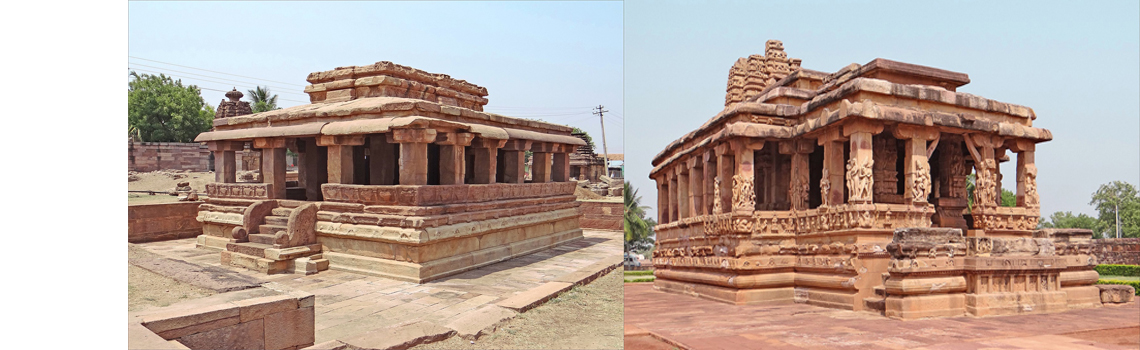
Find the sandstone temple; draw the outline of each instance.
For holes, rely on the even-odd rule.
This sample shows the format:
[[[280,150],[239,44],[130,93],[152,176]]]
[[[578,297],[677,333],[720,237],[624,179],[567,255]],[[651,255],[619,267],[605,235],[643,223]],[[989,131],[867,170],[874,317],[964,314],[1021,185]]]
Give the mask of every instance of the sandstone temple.
[[[220,251],[221,263],[271,273],[312,273],[330,268],[420,283],[523,255],[582,237],[574,192],[576,183],[570,181],[570,154],[585,143],[568,127],[483,112],[488,89],[446,75],[429,73],[386,61],[371,65],[343,67],[308,75],[310,104],[249,115],[248,105],[226,104],[210,131],[200,134],[195,141],[207,143],[215,158],[216,182],[206,186],[207,201],[200,206],[198,220],[204,225],[197,246]],[[260,151],[261,183],[237,182],[235,152],[241,152],[247,144]],[[286,152],[298,155],[296,181],[286,181]],[[533,152],[532,180],[524,180],[524,153]]]
[[[654,254],[655,288],[736,304],[803,303],[833,308],[871,311],[902,319],[967,315],[975,316],[1047,312],[1101,305],[1088,230],[1038,230],[1039,206],[1034,155],[1036,144],[1053,139],[1049,130],[1033,127],[1033,109],[955,91],[970,81],[967,74],[883,59],[850,65],[832,74],[801,68],[801,60],[788,57],[780,41],[767,41],[764,54],[739,59],[730,69],[724,110],[695,130],[672,142],[654,158],[650,177],[657,182],[659,225],[655,227],[658,247]],[[1001,206],[1001,177],[1016,176],[1016,207]],[[975,198],[971,206],[967,186],[970,173],[976,174]]]

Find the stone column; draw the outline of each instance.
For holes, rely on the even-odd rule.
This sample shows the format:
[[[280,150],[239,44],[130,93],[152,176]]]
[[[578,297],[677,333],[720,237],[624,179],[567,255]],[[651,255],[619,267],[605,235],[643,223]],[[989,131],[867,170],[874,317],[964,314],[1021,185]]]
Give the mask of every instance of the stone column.
[[[659,223],[668,223],[668,218],[669,196],[668,182],[667,178],[659,173],[655,179],[657,186],[657,198],[658,220]]]
[[[704,190],[703,181],[703,166],[702,157],[699,153],[691,156],[687,161],[687,166],[689,169],[689,203],[690,213],[689,215],[693,217],[703,215],[703,194]]]
[[[969,134],[964,137],[969,152],[974,159],[976,176],[975,181],[975,190],[974,203],[975,207],[992,207],[996,205],[995,200],[999,194],[995,193],[997,188],[996,183],[996,171],[997,163],[995,157],[994,147],[1000,145],[1002,141],[1000,137],[980,134]]]
[[[1012,150],[1017,152],[1017,168],[1016,172],[1017,180],[1017,207],[1040,208],[1039,200],[1036,188],[1036,182],[1037,170],[1035,166],[1035,145],[1032,141],[1026,140],[1016,140],[1011,142],[1013,145]]]
[[[927,141],[938,140],[940,133],[938,129],[904,124],[899,124],[893,133],[896,138],[905,142],[904,170],[904,203],[927,203],[931,190],[931,176],[928,156],[933,152],[933,148],[936,144],[927,147]]]
[[[364,144],[364,135],[322,135],[317,138],[317,146],[328,147],[328,159],[327,163],[328,175],[328,183],[347,184],[353,184],[355,171],[354,166],[354,146],[359,146]]]
[[[305,199],[308,201],[319,201],[323,199],[323,194],[320,186],[327,181],[327,150],[322,150],[316,144],[315,139],[299,139],[294,142],[298,156],[298,176],[299,184],[305,188]]]
[[[824,155],[822,176],[820,181],[821,197],[821,206],[835,206],[843,204],[844,196],[844,167],[843,146],[842,142],[847,141],[839,132],[838,128],[832,128],[826,132],[817,139],[818,144],[824,147]]]
[[[440,145],[440,185],[452,185],[463,184],[466,170],[465,165],[465,147],[470,145],[474,137],[473,133],[437,133],[436,143]]]
[[[669,202],[669,208],[668,212],[669,222],[673,222],[678,220],[678,187],[675,170],[673,169],[669,169],[665,171],[668,178]]]
[[[369,136],[369,149],[370,155],[369,166],[370,170],[369,175],[369,184],[374,185],[396,185],[397,183],[399,148],[398,144],[388,142],[386,134],[375,134]]]
[[[872,136],[883,130],[883,125],[866,121],[856,121],[843,125],[843,135],[850,138],[850,153],[845,175],[848,192],[848,203],[871,203],[873,199],[873,143]]]
[[[814,151],[813,142],[810,140],[798,140],[792,141],[781,142],[779,148],[780,154],[791,155],[787,194],[790,209],[797,210],[807,210],[809,206],[810,172],[810,154]]]
[[[568,145],[557,145],[556,151],[552,156],[552,163],[551,178],[553,182],[565,182],[570,180],[569,170],[570,169],[569,162],[569,152],[572,152],[572,148]]]
[[[525,152],[530,148],[532,141],[528,140],[515,139],[508,140],[502,148],[504,156],[503,159],[504,173],[503,175],[504,183],[525,183]]]
[[[678,218],[682,219],[691,217],[690,208],[690,190],[689,171],[684,161],[677,161],[674,170],[676,173],[677,178],[678,190],[676,199],[678,203]]]
[[[733,178],[736,166],[731,147],[728,143],[723,143],[715,147],[715,152],[717,156],[717,175],[716,180],[719,181],[719,196],[716,203],[720,209],[716,214],[727,213],[732,211],[732,198]]]
[[[492,184],[496,182],[497,159],[498,149],[504,146],[508,140],[488,139],[480,137],[473,140],[471,147],[474,154],[474,172],[473,176],[475,184]]]
[[[215,182],[224,183],[236,183],[236,151],[240,151],[244,149],[244,142],[234,141],[216,141],[208,143],[208,149],[214,154],[215,160]]]
[[[730,144],[735,154],[735,173],[732,178],[732,211],[737,213],[750,215],[756,209],[755,172],[755,152],[762,149],[764,145],[764,141],[760,140],[753,140],[735,139]]]
[[[388,134],[388,143],[400,143],[399,174],[400,185],[428,185],[428,144],[436,141],[437,131],[433,129],[397,129]]]
[[[1002,200],[1002,184],[1003,176],[1001,172],[1001,167],[1002,159],[1006,158],[1006,148],[995,148],[995,166],[994,170],[995,176],[995,192],[996,196],[995,199],[997,206],[1001,206]]]
[[[714,198],[715,194],[716,162],[716,157],[714,151],[706,150],[702,155],[702,160],[705,165],[703,167],[703,188],[704,194],[702,202],[703,204],[703,215],[709,215],[713,213],[714,202],[718,199]]]
[[[531,146],[532,156],[532,183],[542,183],[551,182],[552,178],[552,161],[551,156],[555,149],[555,144],[536,142]]]
[[[286,170],[286,156],[285,139],[281,138],[256,138],[253,143],[254,148],[260,149],[262,175],[263,183],[267,183],[271,185],[269,196],[270,199],[286,199],[286,186],[285,182]]]

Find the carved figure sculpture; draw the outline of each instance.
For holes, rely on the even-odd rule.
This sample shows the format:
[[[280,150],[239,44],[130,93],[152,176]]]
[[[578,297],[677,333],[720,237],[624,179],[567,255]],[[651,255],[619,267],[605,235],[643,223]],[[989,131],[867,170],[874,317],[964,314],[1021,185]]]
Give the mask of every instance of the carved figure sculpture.
[[[848,161],[846,176],[850,199],[858,201],[870,201],[872,198],[873,176],[873,172],[872,168],[874,161],[867,157],[864,162],[858,162],[856,158],[852,158]]]
[[[1035,165],[1027,165],[1025,168],[1024,180],[1025,186],[1025,205],[1030,208],[1039,208],[1040,205],[1039,200],[1039,196],[1036,190],[1036,182],[1035,180],[1037,171]]]
[[[993,171],[996,165],[993,159],[986,159],[981,166],[977,167],[975,202],[975,206],[982,207],[987,207],[994,206],[994,202],[996,198],[996,190],[995,175]]]
[[[733,210],[751,210],[755,208],[755,194],[753,178],[744,174],[738,174],[733,177]]]
[[[829,205],[829,198],[828,194],[831,186],[829,173],[827,168],[825,166],[822,170],[822,175],[820,183],[821,193],[821,205],[825,206]]]
[[[913,196],[912,200],[915,202],[925,202],[930,192],[931,183],[929,167],[926,162],[915,159],[917,160],[914,160],[915,166],[914,165],[915,172],[913,176],[912,190]]]

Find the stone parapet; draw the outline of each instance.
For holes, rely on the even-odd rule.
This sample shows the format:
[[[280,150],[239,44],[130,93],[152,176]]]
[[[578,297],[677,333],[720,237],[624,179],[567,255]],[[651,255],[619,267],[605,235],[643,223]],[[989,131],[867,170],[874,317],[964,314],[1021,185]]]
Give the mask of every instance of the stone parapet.
[[[586,228],[608,230],[623,230],[624,216],[624,204],[621,202],[601,201],[579,200],[580,205],[579,207],[582,214],[581,223],[581,227]]]
[[[421,206],[485,202],[497,200],[560,196],[574,194],[575,182],[553,182],[552,183],[502,184],[426,185],[394,185],[390,186],[370,185],[321,184],[322,192],[326,201],[334,202],[357,203],[367,205]]]
[[[206,195],[212,198],[241,199],[269,199],[269,196],[272,192],[272,184],[266,183],[206,183]]]
[[[128,243],[139,243],[187,238],[199,235],[202,231],[202,224],[196,220],[201,202],[181,202],[177,203],[128,205]]]
[[[1140,238],[1122,238],[1114,239],[1100,239],[1092,240],[1092,255],[1096,256],[1099,262],[1103,264],[1113,264],[1140,265]]]
[[[298,349],[313,345],[315,337],[314,295],[297,292],[284,294],[262,289],[255,289],[239,292],[222,294],[154,310],[129,314],[128,349],[239,349]]]

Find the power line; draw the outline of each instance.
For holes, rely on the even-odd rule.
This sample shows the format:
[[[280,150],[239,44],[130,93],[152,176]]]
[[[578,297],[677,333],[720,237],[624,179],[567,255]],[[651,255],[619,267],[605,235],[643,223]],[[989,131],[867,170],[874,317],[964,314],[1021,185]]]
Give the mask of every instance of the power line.
[[[138,63],[130,63],[130,64],[138,66],[160,69],[167,70],[165,71],[199,76],[213,79],[217,79],[246,84],[252,84],[262,86],[258,83],[242,81],[221,77],[212,76],[193,73],[174,70],[171,70],[161,67],[152,66]],[[290,88],[268,85],[264,85],[264,86],[284,90],[286,90],[281,93],[289,93],[297,95],[306,95],[302,93],[292,92],[291,93]]]
[[[154,62],[176,66],[181,67],[188,68],[210,72],[234,76],[265,81],[298,86],[303,87],[307,85],[301,84],[289,83],[265,79],[234,74],[210,70],[188,66],[176,64],[154,60],[133,56],[128,56],[129,58],[133,58],[147,61]]]
[[[217,83],[229,85],[228,83],[208,80],[207,79],[188,77],[167,74],[169,76],[178,78],[183,79],[187,79],[204,81],[212,83]],[[294,100],[278,97],[281,100],[285,101],[296,102],[306,104],[310,101],[304,101]],[[156,73],[164,74],[166,73],[143,69],[133,68],[133,70]],[[228,91],[212,89],[207,90],[226,92],[230,92]]]

